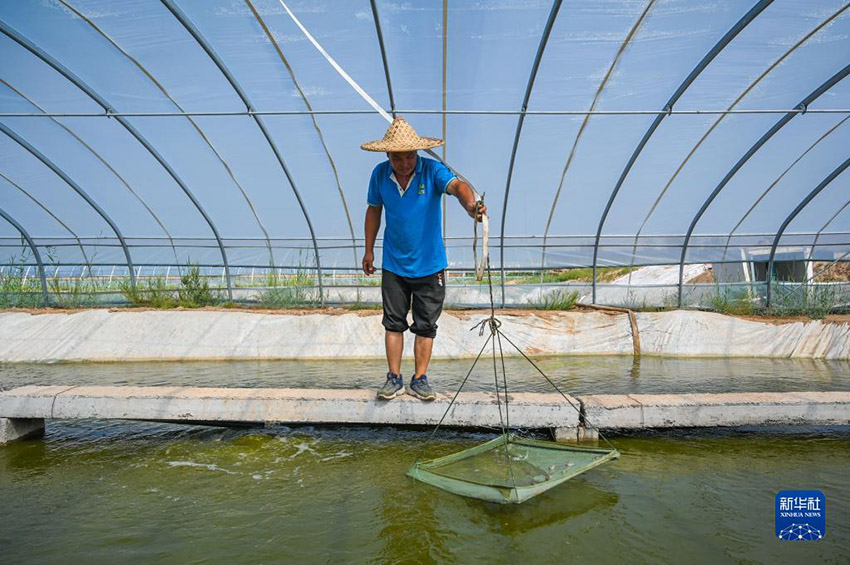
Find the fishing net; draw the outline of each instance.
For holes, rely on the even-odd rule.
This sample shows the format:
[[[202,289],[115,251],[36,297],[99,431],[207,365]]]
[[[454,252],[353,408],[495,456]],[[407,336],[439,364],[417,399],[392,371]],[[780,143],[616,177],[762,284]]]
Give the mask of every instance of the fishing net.
[[[490,441],[463,451],[429,461],[413,463],[407,474],[417,480],[459,495],[499,503],[521,503],[611,459],[619,458],[619,454],[615,449],[569,446],[553,442],[519,438],[511,434],[504,434]]]

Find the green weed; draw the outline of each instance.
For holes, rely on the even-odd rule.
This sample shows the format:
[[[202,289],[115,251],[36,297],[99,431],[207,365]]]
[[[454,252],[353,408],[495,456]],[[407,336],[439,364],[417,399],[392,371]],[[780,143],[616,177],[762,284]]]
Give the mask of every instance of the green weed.
[[[803,285],[789,289],[780,284],[772,283],[772,294],[770,307],[764,309],[763,314],[771,316],[807,316],[814,319],[822,318],[847,306],[846,294],[840,292],[841,285],[832,284],[828,285],[821,284]]]
[[[175,289],[169,286],[166,280],[160,276],[154,278],[148,278],[142,281],[137,281],[135,288],[132,286],[129,278],[125,278],[121,284],[121,291],[123,296],[131,305],[139,307],[148,307],[165,309],[177,307],[178,301],[175,297]]]
[[[743,288],[725,288],[717,287],[714,293],[703,296],[700,303],[701,307],[708,310],[720,313],[732,315],[755,315],[758,308],[757,302],[750,296],[749,289]]]
[[[575,291],[556,290],[544,296],[541,301],[533,304],[536,308],[543,310],[570,310],[574,308],[579,297],[579,293]]]
[[[30,308],[44,306],[44,298],[38,273],[27,275],[27,264],[30,256],[28,251],[24,250],[19,256],[10,256],[8,268],[0,269],[0,308]]]
[[[181,285],[177,290],[179,305],[188,308],[193,308],[214,305],[219,302],[218,293],[209,287],[209,282],[207,278],[200,275],[200,269],[198,265],[189,264],[181,274]]]

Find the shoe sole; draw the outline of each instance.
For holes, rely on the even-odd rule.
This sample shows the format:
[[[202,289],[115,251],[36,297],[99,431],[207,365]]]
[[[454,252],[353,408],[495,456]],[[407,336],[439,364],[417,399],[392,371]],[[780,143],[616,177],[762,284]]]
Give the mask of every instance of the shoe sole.
[[[411,389],[410,391],[409,391],[411,395],[425,401],[432,401],[436,399],[436,394],[432,394],[431,396],[424,395],[417,392]]]
[[[403,387],[391,395],[389,395],[383,394],[379,392],[377,395],[378,399],[390,400],[404,394],[406,391],[404,387]]]

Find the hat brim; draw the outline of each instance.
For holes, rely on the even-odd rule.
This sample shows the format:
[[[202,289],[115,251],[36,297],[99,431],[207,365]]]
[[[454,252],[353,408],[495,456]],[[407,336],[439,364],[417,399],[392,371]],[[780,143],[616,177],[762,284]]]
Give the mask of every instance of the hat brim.
[[[407,152],[411,151],[429,149],[443,145],[444,141],[442,139],[425,137],[420,137],[414,141],[407,143],[399,143],[398,141],[388,142],[382,139],[362,144],[360,148],[367,151],[380,152]]]

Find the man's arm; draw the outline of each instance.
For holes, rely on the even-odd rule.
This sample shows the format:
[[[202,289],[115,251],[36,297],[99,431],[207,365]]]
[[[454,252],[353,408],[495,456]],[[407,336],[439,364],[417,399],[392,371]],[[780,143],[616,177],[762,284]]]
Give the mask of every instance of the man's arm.
[[[479,205],[476,213],[476,206],[477,202],[475,199],[473,189],[466,183],[456,178],[450,182],[447,189],[447,193],[455,196],[471,218],[472,217],[478,221],[482,221],[482,216],[487,213],[487,208],[482,201]]]
[[[382,206],[376,206],[368,205],[365,217],[365,253],[362,262],[362,269],[365,274],[369,275],[373,274],[376,270],[374,266],[374,246],[381,223],[382,210]]]

